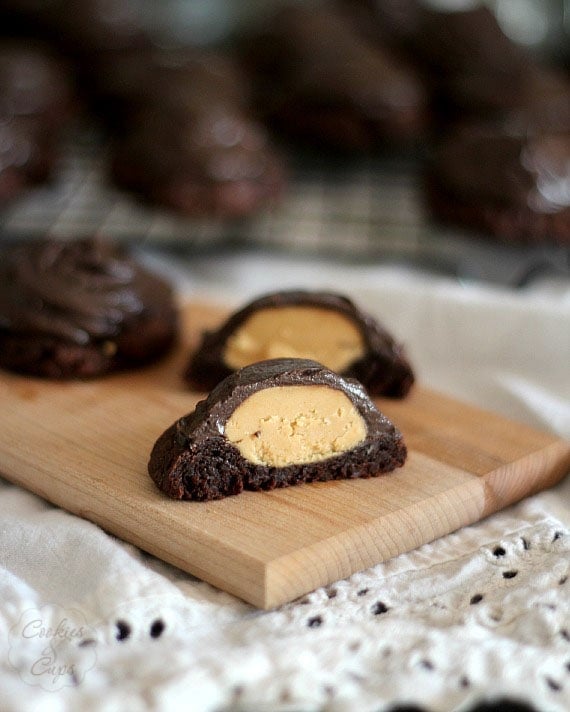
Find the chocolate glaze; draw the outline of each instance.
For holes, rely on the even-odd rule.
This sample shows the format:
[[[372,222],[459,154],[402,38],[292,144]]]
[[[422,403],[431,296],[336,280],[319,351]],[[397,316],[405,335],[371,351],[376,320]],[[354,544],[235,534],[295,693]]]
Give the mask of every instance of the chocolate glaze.
[[[148,466],[149,474],[160,490],[175,499],[209,500],[239,493],[244,490],[266,490],[305,482],[352,478],[365,478],[379,475],[403,465],[407,454],[402,435],[386,417],[380,413],[360,383],[352,379],[344,379],[316,362],[306,359],[272,359],[253,364],[235,372],[218,384],[205,400],[200,401],[193,412],[179,419],[159,437],[152,450]],[[315,463],[274,467],[252,464],[224,437],[225,424],[237,407],[255,392],[268,388],[309,384],[337,389],[346,394],[366,423],[367,435],[364,441],[351,450]]]
[[[414,374],[403,349],[377,321],[361,310],[347,297],[334,293],[293,290],[268,294],[258,298],[230,316],[217,330],[204,333],[200,345],[192,355],[187,366],[185,377],[191,386],[208,390],[233,371],[224,363],[223,354],[227,340],[235,330],[243,324],[251,314],[261,309],[291,306],[305,306],[329,309],[344,315],[359,329],[365,343],[365,352],[363,356],[351,364],[341,375],[359,380],[371,394],[393,397],[402,397],[406,395],[414,382]]]
[[[170,312],[172,303],[172,290],[167,283],[144,269],[123,251],[103,239],[83,239],[71,241],[44,240],[19,245],[3,252],[0,270],[0,328],[5,332],[23,335],[30,334],[50,336],[79,345],[85,345],[92,341],[108,340],[117,336],[126,324],[145,312]]]

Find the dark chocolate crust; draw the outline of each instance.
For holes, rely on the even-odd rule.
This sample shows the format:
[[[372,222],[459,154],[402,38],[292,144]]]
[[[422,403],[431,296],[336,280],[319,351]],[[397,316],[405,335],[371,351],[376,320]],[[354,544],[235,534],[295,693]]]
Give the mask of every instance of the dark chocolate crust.
[[[355,324],[363,336],[366,352],[361,358],[351,364],[341,375],[359,380],[371,394],[398,398],[406,395],[414,382],[414,373],[401,345],[397,344],[388,332],[372,317],[358,308],[349,298],[335,293],[294,290],[272,293],[259,297],[232,315],[217,330],[205,332],[200,345],[190,358],[185,374],[186,381],[194,388],[208,390],[231,373],[232,369],[224,363],[223,354],[227,338],[251,315],[260,309],[293,306],[311,306],[332,310],[344,315]]]
[[[160,436],[153,447],[148,465],[148,472],[159,489],[171,498],[190,500],[210,500],[238,494],[244,490],[268,490],[307,482],[374,477],[404,465],[407,453],[402,435],[376,407],[360,383],[353,379],[344,379],[315,361],[304,359],[271,359],[250,365],[233,373],[216,386],[207,399],[200,401],[193,412],[179,419]],[[225,423],[237,407],[255,392],[269,387],[311,385],[324,386],[343,391],[362,416],[367,426],[367,437],[361,444],[347,452],[313,463],[275,467],[256,465],[248,462],[224,436]]]
[[[14,245],[3,250],[0,260],[0,367],[22,373],[56,379],[97,377],[110,372],[139,366],[154,360],[166,352],[174,343],[178,329],[178,313],[170,285],[160,277],[148,271],[123,249],[105,239],[86,239],[72,241],[42,240]]]

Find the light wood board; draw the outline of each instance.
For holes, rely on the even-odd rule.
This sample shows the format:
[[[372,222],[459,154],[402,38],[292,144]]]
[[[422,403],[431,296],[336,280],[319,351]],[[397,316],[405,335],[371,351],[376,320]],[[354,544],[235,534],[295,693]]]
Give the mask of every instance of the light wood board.
[[[203,327],[216,325],[224,315],[208,306],[192,305],[184,308],[183,340],[174,354],[159,364],[139,372],[79,383],[56,383],[4,373],[0,374],[0,474],[135,545],[259,607],[270,608],[468,525],[530,494],[554,484],[570,470],[570,443],[417,386],[403,401],[378,400],[380,407],[403,432],[410,452],[406,465],[392,474],[373,479],[312,484],[261,493],[248,492],[212,503],[172,502],[155,488],[146,471],[150,449],[161,432],[180,416],[192,410],[201,395],[186,390],[181,378],[182,368]]]

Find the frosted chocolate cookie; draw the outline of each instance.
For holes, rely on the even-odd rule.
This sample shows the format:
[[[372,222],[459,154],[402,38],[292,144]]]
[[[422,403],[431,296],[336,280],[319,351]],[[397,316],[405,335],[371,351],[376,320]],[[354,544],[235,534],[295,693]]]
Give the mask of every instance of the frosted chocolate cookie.
[[[41,45],[29,40],[11,40],[4,37],[0,44],[0,205],[13,199],[26,189],[49,180],[53,174],[59,157],[62,129],[74,112],[71,80],[66,65]]]
[[[428,117],[427,94],[415,68],[378,41],[372,42],[355,28],[351,18],[336,3],[282,3],[276,12],[267,14],[242,40],[240,53],[254,80],[259,114],[275,129],[286,135],[303,141],[311,146],[320,145],[335,149],[364,151],[390,145],[409,146],[424,136]]]
[[[18,372],[55,379],[96,377],[119,369],[132,368],[150,362],[165,353],[175,340],[177,329],[177,313],[170,285],[160,277],[146,270],[122,249],[102,239],[82,239],[73,241],[44,240],[16,245],[5,249],[0,257],[0,366]]]
[[[233,373],[216,386],[207,399],[200,401],[193,412],[179,419],[160,436],[153,447],[147,470],[159,489],[174,499],[209,500],[237,494],[245,490],[268,490],[307,482],[378,476],[403,465],[407,454],[402,435],[372,402],[362,386],[355,379],[345,379],[314,361],[303,359],[272,359],[250,365]]]
[[[385,3],[374,0],[338,0],[348,13],[352,14],[362,34],[372,41],[391,48],[416,67],[430,94],[432,111],[441,124],[467,116],[489,117],[515,106],[525,90],[530,57],[521,46],[512,41],[503,31],[492,10],[483,3],[456,3],[453,9],[449,3],[447,8],[441,3],[422,0],[391,0]]]
[[[344,376],[358,379],[372,395],[404,397],[414,382],[414,374],[402,348],[378,322],[362,311],[348,298],[335,293],[303,291],[284,291],[265,295],[251,302],[235,313],[215,331],[206,332],[199,347],[190,358],[185,375],[190,385],[207,391],[233,371],[255,362],[270,358],[296,357],[313,359]]]
[[[121,125],[114,131],[112,169],[113,178],[119,186],[135,193],[140,198],[192,216],[214,215],[224,219],[250,215],[277,202],[285,184],[285,168],[282,159],[273,148],[267,131],[250,111],[248,78],[231,58],[204,51],[162,51],[138,53],[106,68],[102,83],[102,104],[120,107]]]
[[[532,244],[549,243],[563,245],[570,245],[570,132],[539,133],[525,130],[517,133],[503,125],[469,124],[458,127],[442,138],[434,148],[425,172],[425,199],[432,217],[438,221],[478,229],[485,234],[506,242]]]

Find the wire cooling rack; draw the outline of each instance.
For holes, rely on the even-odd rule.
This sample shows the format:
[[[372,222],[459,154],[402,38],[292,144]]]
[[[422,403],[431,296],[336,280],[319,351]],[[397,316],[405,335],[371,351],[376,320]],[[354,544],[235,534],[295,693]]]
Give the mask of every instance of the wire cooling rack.
[[[295,151],[290,152],[290,178],[287,191],[280,205],[246,220],[224,222],[208,219],[191,219],[146,205],[113,186],[106,173],[107,153],[105,145],[94,131],[83,129],[73,133],[64,147],[58,168],[50,184],[34,189],[0,213],[0,238],[23,240],[47,235],[68,238],[100,233],[121,241],[149,244],[189,252],[233,247],[260,248],[333,257],[353,261],[389,260],[416,264],[466,278],[483,279],[515,286],[522,286],[539,274],[551,272],[570,277],[570,248],[555,246],[519,246],[503,245],[481,236],[455,229],[445,229],[430,222],[423,209],[419,181],[419,158],[387,155],[350,159],[343,157]]]

